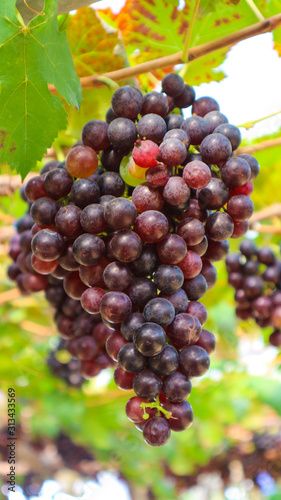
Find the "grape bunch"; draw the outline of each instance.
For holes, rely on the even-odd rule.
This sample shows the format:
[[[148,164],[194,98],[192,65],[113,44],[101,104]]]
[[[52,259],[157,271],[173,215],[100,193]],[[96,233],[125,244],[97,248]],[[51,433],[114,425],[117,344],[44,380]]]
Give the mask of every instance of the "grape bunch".
[[[212,333],[202,328],[207,318],[206,307],[198,301],[215,285],[217,273],[212,261],[225,259],[229,249],[228,239],[241,237],[248,230],[248,220],[253,211],[253,204],[249,196],[254,188],[252,182],[259,173],[259,163],[249,155],[232,156],[242,140],[239,129],[230,124],[214,99],[206,96],[195,101],[195,91],[176,74],[167,74],[162,81],[162,93],[150,92],[144,95],[137,89],[127,85],[115,91],[105,120],[91,120],[84,125],[80,141],[71,148],[63,163],[50,162],[41,169],[40,175],[27,182],[24,193],[30,204],[30,217],[33,222],[29,239],[28,256],[21,258],[32,266],[25,275],[35,274],[43,290],[55,280],[61,282],[60,289],[71,310],[60,305],[56,314],[58,329],[69,342],[69,351],[81,359],[82,375],[97,374],[86,367],[91,361],[80,357],[80,351],[89,356],[95,339],[83,323],[96,322],[110,358],[118,364],[114,376],[117,386],[124,390],[133,388],[136,396],[129,401],[126,410],[128,416],[143,433],[145,441],[152,446],[162,446],[169,438],[171,430],[180,431],[192,424],[192,408],[186,400],[191,390],[190,378],[205,374],[210,364],[209,354],[214,350],[215,339]],[[31,290],[30,277],[16,277],[22,290]],[[184,119],[182,109],[192,107],[192,117]],[[80,312],[74,321],[71,314],[77,307]],[[76,322],[82,323],[77,333]]]
[[[281,347],[281,261],[276,258],[273,252],[270,248],[266,247],[257,248],[254,242],[245,239],[241,244],[239,253],[231,254],[226,258],[226,267],[228,274],[228,282],[235,290],[236,312],[237,317],[243,320],[253,318],[260,327],[263,328],[272,326],[274,329],[269,338],[270,344],[277,347]]]

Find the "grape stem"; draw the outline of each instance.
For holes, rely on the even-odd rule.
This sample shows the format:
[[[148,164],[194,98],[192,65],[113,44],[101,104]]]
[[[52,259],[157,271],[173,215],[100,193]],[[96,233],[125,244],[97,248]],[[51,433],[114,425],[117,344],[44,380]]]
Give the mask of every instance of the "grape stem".
[[[261,118],[254,120],[245,122],[245,123],[237,125],[237,127],[242,128],[246,128],[244,129],[248,130],[254,126],[255,124],[272,117],[277,115],[281,113],[280,109],[279,111],[273,113]]]
[[[149,417],[148,413],[146,413],[146,408],[156,408],[157,410],[157,415],[159,418],[161,412],[164,414],[167,419],[171,418],[172,414],[172,412],[170,412],[164,409],[161,405],[159,400],[159,396],[157,396],[156,401],[151,403],[141,403],[141,408],[144,410],[143,419],[147,420]]]
[[[246,2],[259,21],[263,21],[265,19],[264,17],[256,5],[253,0],[246,0]]]
[[[242,154],[251,154],[261,150],[266,149],[273,147],[280,146],[281,144],[281,137],[276,137],[278,138],[270,139],[258,143],[247,146],[241,147],[235,151],[235,156]]]
[[[254,36],[259,34],[273,31],[281,25],[281,14],[277,14],[252,25],[215,40],[193,47],[188,50],[188,58],[189,62],[199,58],[215,51],[235,44],[240,41]],[[183,63],[183,52],[179,52],[174,54],[145,62],[131,67],[127,67],[114,71],[106,73],[102,75],[115,81],[115,82],[125,80],[132,77],[146,73],[155,71],[156,69],[167,68],[174,65]],[[103,82],[99,81],[100,75],[96,74],[91,76],[81,77],[80,82],[83,89],[87,89],[107,85]],[[50,84],[48,87],[51,93],[57,93],[55,86]]]

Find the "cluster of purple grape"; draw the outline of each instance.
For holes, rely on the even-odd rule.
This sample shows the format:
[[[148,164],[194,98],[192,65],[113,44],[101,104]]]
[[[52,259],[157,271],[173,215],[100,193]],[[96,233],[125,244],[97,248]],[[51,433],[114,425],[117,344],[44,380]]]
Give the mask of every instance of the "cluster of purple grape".
[[[119,364],[114,375],[117,385],[124,390],[133,388],[137,395],[128,402],[126,410],[128,416],[143,433],[146,443],[155,446],[163,445],[169,438],[171,430],[181,431],[192,423],[192,408],[186,400],[191,390],[190,377],[203,375],[209,367],[209,354],[216,347],[213,334],[202,328],[207,318],[206,307],[197,301],[216,283],[216,271],[212,261],[225,259],[229,248],[228,237],[237,238],[245,233],[254,208],[249,196],[253,189],[252,181],[259,173],[259,165],[251,155],[231,156],[241,142],[240,130],[228,122],[214,99],[205,97],[195,100],[195,91],[176,74],[168,74],[162,81],[162,93],[150,92],[144,96],[135,87],[125,86],[115,91],[105,120],[91,120],[82,128],[82,141],[73,146],[62,164],[52,162],[43,167],[39,175],[26,184],[25,195],[31,203],[30,214],[33,224],[23,259],[31,265],[24,279],[15,276],[22,291],[31,291],[30,274],[40,282],[40,289],[50,288],[49,279],[61,280],[60,290],[70,298],[63,297],[73,313],[66,312],[60,304],[56,317],[58,329],[69,342],[69,351],[81,359],[82,374],[97,373],[85,368],[92,358],[81,358],[80,349],[86,357],[96,350],[96,337],[82,325],[77,333],[76,322],[88,324],[92,320],[102,332],[108,355]],[[171,110],[191,107],[193,115],[186,119]],[[76,320],[71,316],[78,309]],[[86,314],[81,316],[81,305]]]
[[[81,307],[80,301],[69,297],[63,289],[63,278],[69,273],[59,266],[57,261],[55,266],[53,262],[43,261],[38,264],[39,260],[35,259],[31,251],[32,233],[38,229],[30,214],[30,202],[28,212],[16,222],[17,234],[11,239],[9,255],[14,261],[9,267],[7,273],[10,279],[16,282],[21,294],[28,295],[41,291],[45,291],[45,296],[47,300],[55,309],[54,319],[59,333],[63,337],[59,347],[68,350],[73,359],[67,364],[63,364],[58,361],[54,353],[50,353],[47,363],[52,371],[57,377],[65,379],[68,384],[79,387],[85,378],[90,378],[99,374],[101,370],[115,364],[108,355],[105,348],[106,341],[111,333],[110,329],[105,326],[99,318],[95,318]],[[23,200],[27,201],[25,194],[25,186],[21,191]]]
[[[235,289],[236,313],[237,317],[243,320],[254,318],[257,324],[262,328],[266,327],[273,326],[274,330],[269,337],[269,343],[277,347],[281,347],[281,261],[276,258],[273,252],[270,248],[266,247],[257,248],[254,242],[245,239],[240,246],[240,253],[230,254],[226,259],[226,266],[228,274],[228,283]]]

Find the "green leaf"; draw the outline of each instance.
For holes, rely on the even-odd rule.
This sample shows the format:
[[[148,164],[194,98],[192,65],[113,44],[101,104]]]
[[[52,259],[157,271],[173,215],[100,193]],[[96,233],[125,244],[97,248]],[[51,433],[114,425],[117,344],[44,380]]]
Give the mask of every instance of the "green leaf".
[[[58,32],[57,11],[58,0],[45,0],[44,16],[38,15],[26,26],[20,23],[15,13],[15,0],[2,0],[0,6],[0,55],[1,59],[0,80],[1,84],[0,105],[0,163],[8,163],[12,169],[16,169],[24,177],[28,172],[44,154],[60,130],[67,127],[67,115],[62,103],[58,97],[51,95],[48,89],[48,84],[54,84],[59,94],[70,104],[78,108],[81,100],[81,90],[78,78],[75,73],[74,67],[65,32]]]

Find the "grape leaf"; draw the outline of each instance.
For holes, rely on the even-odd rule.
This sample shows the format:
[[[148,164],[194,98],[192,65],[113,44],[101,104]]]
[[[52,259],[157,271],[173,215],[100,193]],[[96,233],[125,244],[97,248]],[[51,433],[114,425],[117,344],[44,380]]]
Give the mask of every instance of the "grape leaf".
[[[120,52],[120,40],[117,30],[110,27],[106,28],[101,22],[96,13],[92,8],[86,7],[78,10],[76,14],[71,17],[67,27],[67,36],[72,54],[76,71],[79,76],[87,76],[96,73],[102,73],[119,69],[123,67],[124,63],[124,59]]]
[[[184,7],[180,10],[178,0],[128,0],[118,16],[114,16],[109,9],[99,12],[102,18],[121,31],[131,63],[135,64],[165,56],[182,50],[192,14],[192,0],[186,0]],[[256,22],[256,17],[245,1],[237,2],[233,0],[207,1],[203,5],[203,9],[200,7],[193,29],[191,41],[191,48],[219,38]],[[204,57],[204,64],[200,65],[200,72],[196,66],[196,61],[189,62],[187,76],[191,83],[198,84],[212,80],[220,80],[223,76],[222,72],[214,72],[212,68],[217,68],[223,61],[227,51],[219,50]],[[161,78],[161,73],[155,71],[155,75]],[[189,79],[189,74],[194,76]],[[195,80],[195,70],[197,74]]]
[[[0,163],[8,163],[12,169],[16,169],[24,177],[51,145],[59,130],[66,128],[67,124],[67,114],[60,99],[49,92],[48,83],[55,85],[58,92],[66,101],[76,107],[80,106],[81,96],[81,90],[79,81],[75,71],[65,32],[59,32],[57,22],[57,10],[58,0],[45,0],[44,16],[36,16],[26,27],[15,14],[15,0],[1,0],[0,7],[0,54],[1,58],[0,77],[1,86],[0,103]]]

